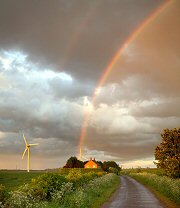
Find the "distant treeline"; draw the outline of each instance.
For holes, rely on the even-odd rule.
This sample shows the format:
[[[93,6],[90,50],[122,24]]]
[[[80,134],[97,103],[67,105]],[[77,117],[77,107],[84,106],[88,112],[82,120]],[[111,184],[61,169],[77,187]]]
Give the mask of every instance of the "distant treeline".
[[[62,168],[84,168],[84,165],[89,161],[82,161],[77,159],[77,157],[73,156],[69,158],[66,163],[64,167]],[[121,169],[118,164],[114,161],[107,161],[101,162],[103,161],[97,161],[94,159],[93,161],[97,163],[99,166],[99,167],[103,169],[103,170],[108,172],[109,170],[110,169],[115,168],[116,170],[120,171]]]

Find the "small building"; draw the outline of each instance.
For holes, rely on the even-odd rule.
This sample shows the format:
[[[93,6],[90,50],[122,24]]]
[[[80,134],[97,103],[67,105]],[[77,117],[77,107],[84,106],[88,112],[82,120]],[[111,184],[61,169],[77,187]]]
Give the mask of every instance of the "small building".
[[[98,162],[95,161],[95,157],[93,161],[91,157],[90,159],[84,166],[84,168],[100,168],[100,164],[99,166]]]

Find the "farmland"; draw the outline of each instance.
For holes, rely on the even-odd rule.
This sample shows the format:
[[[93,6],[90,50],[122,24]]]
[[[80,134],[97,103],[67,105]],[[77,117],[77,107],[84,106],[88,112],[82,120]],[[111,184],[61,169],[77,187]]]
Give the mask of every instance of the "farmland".
[[[30,182],[32,178],[36,178],[37,177],[43,173],[43,171],[33,171],[29,173],[26,172],[28,171],[21,171],[11,170],[13,171],[7,170],[2,170],[4,171],[0,171],[0,184],[4,185],[7,188],[5,189],[11,190],[15,189],[19,186],[24,184]]]

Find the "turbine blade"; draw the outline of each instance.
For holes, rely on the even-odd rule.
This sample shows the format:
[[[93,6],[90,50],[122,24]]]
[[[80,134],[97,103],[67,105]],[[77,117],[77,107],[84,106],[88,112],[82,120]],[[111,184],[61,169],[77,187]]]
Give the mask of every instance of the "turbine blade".
[[[36,143],[32,144],[28,144],[31,146],[35,146],[39,145],[39,143]]]
[[[23,159],[26,152],[28,148],[25,148],[24,153],[23,151],[22,159]]]
[[[23,133],[23,137],[26,145],[28,145],[27,141],[24,134]]]

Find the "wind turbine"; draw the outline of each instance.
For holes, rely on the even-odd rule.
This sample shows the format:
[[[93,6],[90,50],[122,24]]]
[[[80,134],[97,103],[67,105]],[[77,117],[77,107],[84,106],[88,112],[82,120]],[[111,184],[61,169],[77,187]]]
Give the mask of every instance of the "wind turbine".
[[[24,133],[23,136],[26,146],[22,156],[22,160],[23,159],[26,152],[28,149],[28,155],[27,168],[27,172],[31,171],[30,170],[30,147],[32,146],[36,146],[39,144],[37,143],[33,144],[29,144],[26,139]]]

